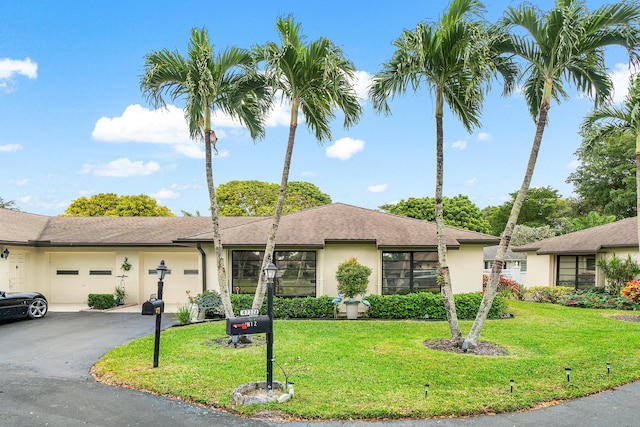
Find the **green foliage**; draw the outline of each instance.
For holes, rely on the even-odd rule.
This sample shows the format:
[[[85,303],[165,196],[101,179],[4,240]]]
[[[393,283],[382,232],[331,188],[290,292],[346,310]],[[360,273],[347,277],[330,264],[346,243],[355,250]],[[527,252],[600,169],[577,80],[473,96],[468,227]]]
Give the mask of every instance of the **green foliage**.
[[[218,317],[224,314],[224,310],[221,296],[217,291],[211,290],[207,290],[193,297],[191,297],[189,292],[187,292],[190,303],[198,305],[198,309],[205,312],[205,318],[213,318]]]
[[[611,223],[616,220],[616,215],[601,215],[597,212],[591,211],[586,216],[571,218],[567,219],[567,223],[563,232],[566,233],[578,231],[594,227]]]
[[[334,314],[334,305],[330,296],[322,296],[317,298],[313,297],[298,297],[292,298],[274,297],[274,318],[284,319],[285,318],[333,318]],[[244,309],[251,309],[253,301],[253,296],[248,294],[232,294],[231,299],[235,314]],[[260,309],[260,314],[267,314],[266,305],[266,300]]]
[[[618,295],[626,283],[636,278],[640,273],[640,265],[629,254],[625,260],[621,260],[614,252],[610,259],[602,258],[598,259],[598,266],[602,272],[609,286],[609,292],[613,295]]]
[[[621,291],[621,295],[625,297],[631,301],[635,303],[640,304],[640,279],[636,279],[628,282],[625,287]]]
[[[516,281],[508,279],[504,276],[500,276],[499,282],[497,287],[497,291],[502,297],[507,298],[522,300],[524,300],[526,291],[524,287],[517,283]],[[490,276],[485,274],[483,277],[483,291],[484,291],[489,282]]]
[[[558,303],[563,298],[574,293],[575,293],[575,288],[562,286],[536,286],[528,288],[526,298],[535,302],[546,303]]]
[[[538,227],[531,227],[519,224],[515,226],[510,244],[511,247],[515,247],[542,240],[549,238],[555,237],[556,233],[549,225]]]
[[[446,320],[443,295],[429,292],[420,292],[403,295],[369,295],[367,299],[371,305],[368,312],[369,318],[390,319],[431,319]],[[454,298],[458,317],[464,319],[471,319],[476,317],[482,298],[481,293],[468,293],[466,294],[455,294]],[[506,308],[504,299],[498,294],[494,300],[493,304],[488,316],[490,318],[499,318]]]
[[[219,185],[216,191],[216,195],[220,216],[270,216],[274,214],[279,193],[280,185],[253,180],[245,181],[234,180]],[[332,199],[326,194],[322,193],[313,183],[293,181],[288,183],[283,209],[283,213],[290,213],[309,208],[330,204]]]
[[[614,135],[598,141],[590,141],[588,135],[583,134],[583,142],[575,153],[580,163],[575,172],[571,173],[566,181],[574,186],[574,193],[578,194],[579,210],[583,215],[593,211],[606,215],[615,215],[619,219],[636,216],[635,139],[633,135],[625,134]]]
[[[146,195],[130,196],[118,196],[113,193],[101,193],[87,198],[83,196],[73,201],[69,207],[65,210],[65,216],[73,216],[90,217],[103,216],[122,217],[143,216],[147,217],[154,216],[174,216],[167,207],[158,205],[156,200]]]
[[[623,296],[614,296],[602,290],[597,289],[593,289],[588,291],[578,291],[560,298],[558,302],[561,305],[573,307],[596,309],[608,309],[631,310],[640,310],[640,304],[629,299]]]
[[[570,209],[569,203],[561,197],[558,190],[552,188],[548,186],[529,189],[519,214],[518,219],[518,224],[535,228],[547,225],[552,227],[556,225],[560,218],[568,216],[567,213]],[[488,209],[491,233],[496,236],[501,235],[505,228],[515,200],[518,192],[510,193],[512,199],[497,207]]]
[[[342,294],[344,298],[353,298],[357,295],[364,294],[367,288],[372,269],[359,263],[356,258],[350,258],[339,265],[336,272],[335,276],[338,283],[337,289]]]
[[[111,308],[115,306],[116,302],[113,294],[88,294],[88,305],[90,308],[102,310]]]
[[[483,233],[489,233],[490,229],[489,223],[484,217],[481,211],[467,196],[458,195],[451,198],[443,196],[443,209],[444,223],[447,225]],[[378,207],[383,211],[396,215],[425,220],[435,222],[435,199],[430,197],[422,198],[409,198],[393,204],[386,204]]]
[[[176,317],[179,323],[182,324],[186,324],[190,322],[190,315],[191,317],[190,307],[187,305],[180,305],[176,313]]]

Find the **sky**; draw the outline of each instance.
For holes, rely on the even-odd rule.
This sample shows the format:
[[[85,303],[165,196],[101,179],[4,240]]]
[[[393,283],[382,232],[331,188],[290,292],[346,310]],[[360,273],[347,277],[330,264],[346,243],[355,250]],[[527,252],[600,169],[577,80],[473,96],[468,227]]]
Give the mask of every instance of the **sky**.
[[[390,103],[392,116],[377,114],[366,97],[368,84],[394,52],[392,41],[421,21],[435,21],[448,4],[444,1],[405,0],[392,4],[376,0],[325,1],[198,1],[61,0],[55,1],[0,1],[0,183],[0,198],[14,202],[22,211],[45,215],[60,215],[77,198],[102,193],[151,196],[175,214],[209,214],[203,144],[190,140],[182,110],[184,103],[168,101],[167,110],[153,110],[139,91],[145,55],[164,48],[186,55],[191,28],[206,28],[216,52],[231,47],[251,48],[269,41],[280,42],[275,26],[278,17],[292,15],[309,41],[322,37],[330,38],[357,67],[356,91],[360,95],[364,113],[357,125],[344,130],[340,114],[331,124],[332,140],[320,145],[302,121],[298,127],[289,180],[311,182],[334,201],[372,209],[412,197],[434,197],[435,187],[435,124],[433,95],[424,87],[398,96]],[[482,125],[469,134],[447,110],[444,119],[444,196],[466,195],[480,208],[502,204],[520,187],[536,127],[519,92],[502,98],[500,84],[495,82],[483,108]],[[219,139],[213,165],[215,186],[234,180],[255,180],[280,184],[288,132],[289,106],[278,104],[266,120],[266,137],[252,142],[247,130],[217,113],[212,123]],[[564,197],[571,197],[573,187],[565,181],[578,164],[575,152],[581,142],[578,131],[583,118],[593,107],[593,101],[571,88],[568,99],[552,106],[531,187],[552,186]],[[619,48],[607,49],[605,58],[615,85],[615,100],[622,100],[626,94],[629,71],[627,53]],[[496,21],[507,7],[521,2],[485,0],[487,20]],[[533,1],[545,11],[552,7],[552,1]],[[602,5],[604,1],[586,1],[590,10]]]

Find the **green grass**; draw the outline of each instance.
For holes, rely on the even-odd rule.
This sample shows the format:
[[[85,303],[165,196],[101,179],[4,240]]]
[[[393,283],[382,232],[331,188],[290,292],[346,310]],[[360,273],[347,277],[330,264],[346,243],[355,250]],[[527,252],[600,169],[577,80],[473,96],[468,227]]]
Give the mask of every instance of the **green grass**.
[[[239,385],[265,378],[266,347],[262,345],[240,349],[226,348],[215,343],[216,339],[226,339],[225,322],[212,322],[168,329],[162,333],[159,368],[153,369],[153,334],[112,350],[95,365],[94,372],[103,381],[178,397],[185,400],[248,415],[265,409],[274,410],[304,419],[366,419],[465,415],[519,410],[557,399],[571,399],[614,387],[640,378],[640,323],[615,320],[607,316],[624,312],[569,308],[561,306],[510,301],[508,311],[515,315],[513,319],[487,321],[481,339],[500,345],[508,351],[508,355],[495,357],[448,353],[430,350],[422,344],[426,339],[447,338],[449,334],[447,322],[423,321],[347,321],[279,320],[274,323],[274,358],[287,370],[295,384],[295,397],[284,403],[275,403],[260,407],[235,406],[230,392]],[[284,381],[284,375],[274,363],[274,380]],[[571,382],[567,382],[564,366],[572,367]],[[463,321],[460,326],[467,332],[471,322]],[[514,393],[510,393],[509,381],[515,379]],[[425,398],[425,382],[430,384],[429,395]],[[611,362],[611,373],[607,374],[606,361]],[[264,342],[264,335],[256,335],[257,340]]]

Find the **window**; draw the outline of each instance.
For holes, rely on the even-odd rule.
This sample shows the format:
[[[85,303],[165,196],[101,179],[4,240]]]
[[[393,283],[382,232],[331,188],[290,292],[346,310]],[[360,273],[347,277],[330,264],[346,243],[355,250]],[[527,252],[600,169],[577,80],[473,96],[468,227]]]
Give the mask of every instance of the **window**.
[[[274,288],[276,296],[300,297],[309,296],[316,296],[316,251],[277,251],[272,259],[278,270]],[[232,282],[233,292],[244,294],[254,294],[256,289],[261,272],[261,265],[265,251],[232,251]]]
[[[437,252],[383,252],[382,295],[399,294],[405,294],[415,292],[427,291],[432,292],[440,292],[440,286],[437,281],[436,267],[437,265]]]
[[[566,286],[575,287],[575,289],[583,289],[595,286],[595,282],[596,264],[595,255],[580,255],[576,256],[562,255],[557,256],[557,278],[556,282],[557,286]]]
[[[149,269],[148,272],[149,275],[153,275],[157,276],[157,270],[155,269]],[[171,273],[171,269],[167,269],[165,275],[170,275]]]
[[[57,270],[56,273],[58,275],[79,275],[79,270]]]
[[[89,273],[91,275],[99,275],[108,276],[112,275],[112,270],[90,270]]]
[[[183,273],[185,275],[198,275],[199,272],[198,269],[185,269]]]

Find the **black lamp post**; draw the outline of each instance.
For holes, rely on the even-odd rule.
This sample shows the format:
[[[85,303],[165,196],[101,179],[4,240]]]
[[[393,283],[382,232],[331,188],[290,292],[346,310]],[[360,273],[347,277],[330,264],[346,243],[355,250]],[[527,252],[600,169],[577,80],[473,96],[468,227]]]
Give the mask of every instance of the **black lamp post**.
[[[154,350],[154,356],[153,367],[156,368],[158,367],[159,357],[160,337],[161,323],[161,310],[156,315],[155,341]],[[163,281],[168,270],[163,259],[160,264],[156,269],[158,277],[158,284],[157,299],[162,301],[163,295]]]
[[[267,393],[271,394],[273,386],[273,307],[274,285],[274,278],[276,277],[277,267],[270,261],[263,270],[267,280],[268,289],[267,290],[267,312],[269,319],[269,331],[266,335],[267,339],[267,355],[266,366],[267,376],[266,380],[267,384]]]

